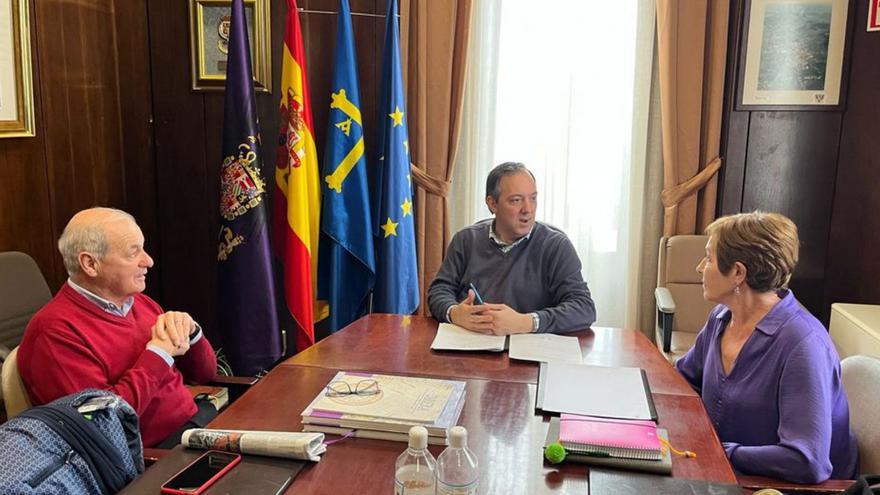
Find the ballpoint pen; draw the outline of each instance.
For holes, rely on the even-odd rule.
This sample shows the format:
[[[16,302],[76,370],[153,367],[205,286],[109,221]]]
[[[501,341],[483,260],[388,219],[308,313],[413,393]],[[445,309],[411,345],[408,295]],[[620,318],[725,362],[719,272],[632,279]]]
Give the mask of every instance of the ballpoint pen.
[[[479,293],[473,283],[469,283],[469,285],[470,289],[474,292],[475,300],[475,304],[478,305],[483,305],[484,303]]]

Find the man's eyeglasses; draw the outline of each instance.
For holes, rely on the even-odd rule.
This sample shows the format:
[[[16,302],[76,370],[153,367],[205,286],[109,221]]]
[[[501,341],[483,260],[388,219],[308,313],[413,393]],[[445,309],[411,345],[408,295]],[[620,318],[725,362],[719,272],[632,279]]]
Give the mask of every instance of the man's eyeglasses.
[[[334,381],[329,383],[326,387],[325,395],[328,397],[339,397],[352,395],[365,396],[377,395],[380,391],[378,381],[371,379],[365,379],[354,384],[344,381]]]

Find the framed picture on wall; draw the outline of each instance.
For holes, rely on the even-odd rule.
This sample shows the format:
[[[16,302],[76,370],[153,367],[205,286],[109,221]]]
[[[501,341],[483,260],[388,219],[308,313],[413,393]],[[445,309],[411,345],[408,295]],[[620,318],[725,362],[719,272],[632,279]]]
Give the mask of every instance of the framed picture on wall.
[[[192,71],[192,86],[194,91],[220,91],[224,90],[229,38],[231,23],[231,0],[189,0],[191,61]],[[269,0],[243,0],[247,22],[255,91],[271,92],[271,59],[269,46],[271,38],[269,16]]]
[[[34,136],[34,106],[30,40],[28,0],[0,0],[0,138]]]
[[[868,18],[867,31],[880,31],[880,0],[869,0],[868,11]]]
[[[847,17],[849,0],[748,0],[746,4],[744,33],[740,61],[737,108],[743,110],[835,110],[843,107],[844,54],[847,36]]]

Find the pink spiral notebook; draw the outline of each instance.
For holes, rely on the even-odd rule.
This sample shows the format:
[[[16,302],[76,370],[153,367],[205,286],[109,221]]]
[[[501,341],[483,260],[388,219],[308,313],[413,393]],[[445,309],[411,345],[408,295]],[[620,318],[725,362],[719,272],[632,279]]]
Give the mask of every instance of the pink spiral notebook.
[[[562,414],[560,418],[559,443],[567,450],[573,453],[600,456],[650,460],[660,460],[662,456],[662,445],[657,435],[657,425],[651,420],[628,420],[566,414]]]

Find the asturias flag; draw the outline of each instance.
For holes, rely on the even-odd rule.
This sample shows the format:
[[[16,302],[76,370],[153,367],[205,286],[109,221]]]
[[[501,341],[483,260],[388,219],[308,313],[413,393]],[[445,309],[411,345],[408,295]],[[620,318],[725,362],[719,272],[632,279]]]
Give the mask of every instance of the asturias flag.
[[[315,300],[317,279],[318,247],[320,223],[320,196],[319,167],[313,135],[312,117],[306,76],[305,59],[296,0],[287,0],[288,9],[283,51],[282,71],[280,88],[281,100],[280,104],[281,124],[275,174],[276,190],[274,205],[273,234],[276,253],[282,261],[285,298],[288,308],[297,325],[296,347],[300,351],[314,344],[314,322],[326,316],[326,304],[322,305]]]
[[[388,4],[383,61],[382,80],[379,103],[379,123],[377,137],[378,148],[376,194],[373,202],[377,276],[372,307],[374,312],[408,314],[414,312],[419,304],[419,292],[410,170],[410,166],[403,83],[400,56],[397,0],[391,0]]]
[[[323,176],[322,238],[320,247],[319,286],[320,298],[328,300],[330,308],[329,328],[335,332],[365,314],[367,297],[373,285],[375,271],[366,166],[364,138],[349,1],[340,0],[337,27],[334,68]]]
[[[221,216],[218,251],[220,326],[224,336],[227,355],[236,374],[253,375],[271,366],[281,356],[281,341],[274,297],[274,287],[264,205],[265,189],[261,175],[262,161],[248,37],[242,0],[233,0],[226,80],[222,155],[220,211]]]

